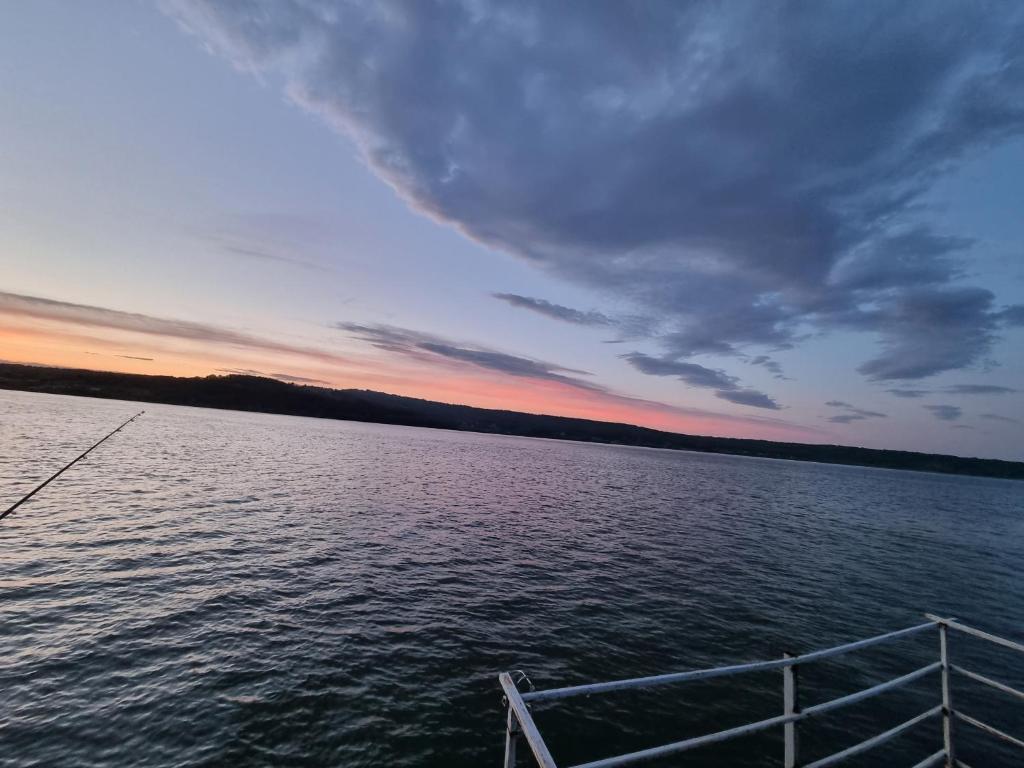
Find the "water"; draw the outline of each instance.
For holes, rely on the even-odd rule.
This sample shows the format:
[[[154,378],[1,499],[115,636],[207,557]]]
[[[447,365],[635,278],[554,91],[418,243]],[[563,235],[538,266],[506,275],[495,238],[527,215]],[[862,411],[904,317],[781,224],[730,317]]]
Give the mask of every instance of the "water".
[[[504,718],[495,674],[521,667],[542,687],[770,658],[915,624],[928,609],[1010,636],[1024,637],[1024,483],[146,405],[146,415],[0,525],[0,766],[500,766]],[[559,762],[565,765],[715,730],[781,712],[781,674],[775,672],[537,707],[537,717]],[[0,391],[0,499],[12,500],[139,408],[125,403]],[[937,638],[932,633],[802,670],[805,702],[851,692],[936,659]],[[938,703],[936,676],[809,725],[802,738],[809,760],[878,732]],[[774,732],[689,754],[687,766],[781,764],[781,734]],[[1024,667],[1009,654],[957,636],[952,653],[965,665],[1024,688]],[[954,692],[965,709],[1024,737],[1024,707],[961,683]],[[939,724],[933,721],[855,765],[910,765],[939,747]],[[962,730],[964,759],[977,765],[1020,765],[1020,758]]]

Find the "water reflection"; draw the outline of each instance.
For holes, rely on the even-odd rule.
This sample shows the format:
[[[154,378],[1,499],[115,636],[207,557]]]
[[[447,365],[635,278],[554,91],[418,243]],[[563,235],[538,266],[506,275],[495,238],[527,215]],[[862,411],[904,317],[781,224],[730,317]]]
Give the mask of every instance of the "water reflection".
[[[4,757],[12,765],[315,765],[472,766],[500,764],[502,717],[496,672],[520,667],[545,686],[769,658],[917,623],[924,609],[954,615],[1013,637],[1023,628],[1024,483],[726,457],[148,405],[146,416],[0,527],[0,644]],[[568,764],[779,714],[781,675],[767,673],[736,684],[719,682],[590,700],[538,712],[558,759]],[[133,404],[0,392],[0,488],[7,499],[46,475],[133,409]],[[924,637],[894,649],[822,665],[804,680],[809,699],[824,699],[879,682],[934,658],[934,644]],[[925,681],[807,731],[806,745],[821,754],[888,727],[931,704],[934,681]],[[688,765],[759,766],[781,754],[780,733],[688,756]],[[909,765],[934,750],[936,729],[926,725],[868,762]],[[1022,687],[1024,669],[989,654],[960,641],[954,652]],[[975,712],[1011,731],[1024,732],[1012,709],[972,700]],[[1010,766],[1009,757],[976,752],[976,763]]]

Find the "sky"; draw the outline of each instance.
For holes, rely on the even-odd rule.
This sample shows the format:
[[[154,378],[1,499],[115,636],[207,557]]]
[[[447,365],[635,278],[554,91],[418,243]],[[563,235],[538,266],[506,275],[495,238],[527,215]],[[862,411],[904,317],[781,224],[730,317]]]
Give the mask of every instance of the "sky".
[[[1010,2],[843,3],[397,2],[271,0],[66,3],[41,1],[0,5],[0,360],[171,375],[252,373],[305,384],[365,388],[470,405],[620,421],[684,432],[1024,459],[1024,7]]]

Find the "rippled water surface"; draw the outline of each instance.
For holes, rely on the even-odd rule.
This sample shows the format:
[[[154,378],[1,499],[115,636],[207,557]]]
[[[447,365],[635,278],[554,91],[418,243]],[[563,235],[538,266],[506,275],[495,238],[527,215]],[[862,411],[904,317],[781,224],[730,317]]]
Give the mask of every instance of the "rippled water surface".
[[[147,405],[145,415],[0,525],[0,766],[500,766],[504,717],[495,677],[500,670],[523,668],[540,688],[776,657],[919,623],[923,610],[952,615],[1004,635],[1024,638],[1024,483]],[[774,672],[536,707],[536,715],[560,764],[568,765],[775,715],[781,711],[781,673]],[[0,506],[4,506],[140,407],[122,402],[0,392]],[[802,670],[802,694],[809,703],[863,688],[936,659],[937,636],[929,634]],[[802,734],[808,760],[850,744],[938,704],[938,678],[932,675],[906,689],[813,722]],[[659,764],[753,766],[781,764],[781,734],[771,732]],[[939,747],[939,724],[933,720],[855,765],[911,765]],[[957,636],[951,652],[966,665],[1024,687],[1024,667],[1010,655]],[[964,708],[1024,737],[1024,708],[964,684],[953,691]],[[1020,765],[1020,758],[963,729],[963,757],[974,765]]]

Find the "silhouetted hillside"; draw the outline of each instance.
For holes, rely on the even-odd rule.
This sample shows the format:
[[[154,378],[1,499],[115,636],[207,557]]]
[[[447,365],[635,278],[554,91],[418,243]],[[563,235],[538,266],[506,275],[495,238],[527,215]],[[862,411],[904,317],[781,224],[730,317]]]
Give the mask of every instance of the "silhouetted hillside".
[[[441,426],[418,414],[362,398],[358,392],[303,387],[257,376],[236,375],[184,378],[6,364],[0,364],[0,388],[51,393],[180,405],[416,426]]]
[[[339,390],[290,384],[267,378],[235,375],[182,378],[5,364],[0,364],[0,388],[8,389],[194,406],[457,430],[751,456],[1018,479],[1024,479],[1024,463],[843,446],[792,443],[678,434],[625,424],[452,405],[364,390]]]

